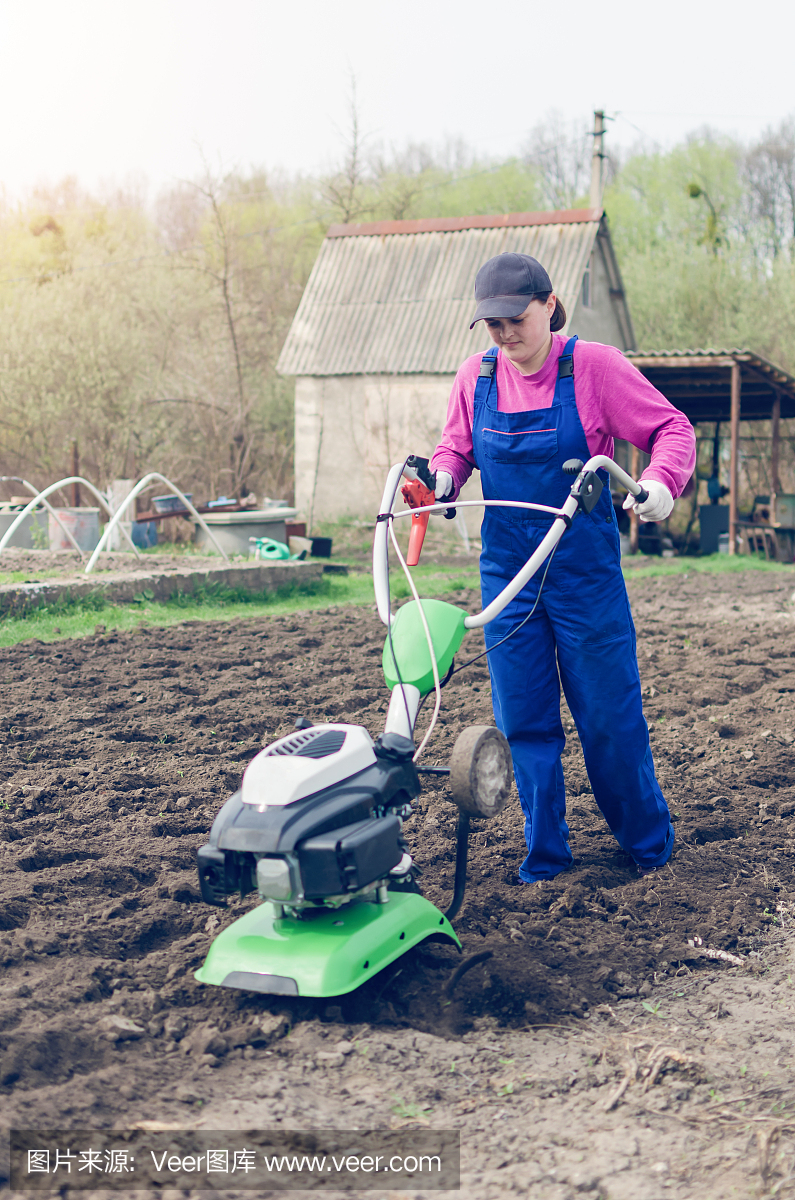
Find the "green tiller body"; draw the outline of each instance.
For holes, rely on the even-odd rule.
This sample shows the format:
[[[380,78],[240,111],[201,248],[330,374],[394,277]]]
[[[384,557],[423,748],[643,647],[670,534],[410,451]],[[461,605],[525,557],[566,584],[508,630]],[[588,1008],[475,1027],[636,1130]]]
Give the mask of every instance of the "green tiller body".
[[[551,529],[517,576],[483,612],[474,615],[442,601],[414,599],[392,614],[389,594],[388,543],[394,518],[417,516],[417,497],[432,495],[435,482],[426,460],[411,457],[389,472],[374,539],[373,574],[378,614],[388,629],[382,663],[391,698],[383,732],[375,739],[360,725],[298,721],[295,730],[262,750],[245,769],[240,787],[221,808],[206,844],[197,853],[202,899],[224,907],[230,894],[257,894],[261,902],[217,935],[196,978],[203,983],[287,996],[331,997],[350,993],[421,942],[437,938],[461,948],[451,923],[463,900],[470,817],[495,817],[506,801],[513,775],[507,739],[494,727],[472,726],[460,734],[447,767],[420,767],[415,762],[414,728],[422,698],[439,690],[469,629],[482,627],[499,614],[542,565],[579,511],[591,512],[603,485],[595,472],[602,467],[639,498],[643,489],[605,456],[564,464],[564,472],[578,476],[560,510],[529,503],[521,506],[550,513]],[[402,830],[420,793],[422,772],[446,776],[459,812],[454,897],[444,913],[422,896],[418,875]],[[393,512],[398,488],[403,477],[423,487],[403,490],[415,511]],[[421,513],[451,511],[450,503],[433,503],[419,509]]]

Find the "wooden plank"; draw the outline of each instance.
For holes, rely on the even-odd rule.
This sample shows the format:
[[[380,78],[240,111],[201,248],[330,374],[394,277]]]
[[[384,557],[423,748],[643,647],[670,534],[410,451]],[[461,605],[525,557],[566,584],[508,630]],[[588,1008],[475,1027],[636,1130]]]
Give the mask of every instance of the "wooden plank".
[[[77,478],[80,474],[78,441],[72,440],[72,475]],[[72,489],[72,507],[79,508],[81,503],[80,490],[80,486],[79,482],[75,482],[71,485]]]
[[[639,547],[639,518],[637,513],[634,509],[630,511],[630,554],[637,554]],[[637,480],[640,472],[640,453],[637,447],[632,446],[630,473],[633,479]]]
[[[775,521],[775,496],[781,492],[781,483],[779,475],[780,459],[780,432],[781,398],[778,392],[772,405],[771,420],[771,490],[773,494],[771,501],[773,508],[771,519]]]
[[[726,356],[655,356],[651,355],[643,356],[634,353],[629,355],[630,361],[640,369],[647,367],[659,367],[674,371],[680,368],[687,368],[712,369],[718,367],[726,368],[734,366],[735,358]]]
[[[604,154],[603,149],[604,122],[605,116],[604,112],[596,110],[594,114],[594,127],[589,201],[592,209],[601,209],[602,205],[604,172],[603,167]]]
[[[733,363],[731,373],[731,451],[730,474],[729,511],[729,538],[728,553],[733,556],[736,552],[738,491],[739,424],[740,420],[741,398],[741,369],[739,363]]]

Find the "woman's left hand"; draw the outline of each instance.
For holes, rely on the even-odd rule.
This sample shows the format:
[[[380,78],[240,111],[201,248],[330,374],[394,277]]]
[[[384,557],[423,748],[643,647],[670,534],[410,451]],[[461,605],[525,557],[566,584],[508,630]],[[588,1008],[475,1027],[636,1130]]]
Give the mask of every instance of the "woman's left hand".
[[[665,520],[670,514],[674,506],[674,499],[668,488],[659,481],[641,479],[640,482],[649,494],[647,499],[640,504],[632,494],[628,494],[623,505],[623,509],[636,511],[642,522],[655,522]]]
[[[452,497],[454,489],[454,484],[452,476],[448,473],[444,471],[437,471],[436,477],[435,497],[437,501],[443,501],[448,500]]]

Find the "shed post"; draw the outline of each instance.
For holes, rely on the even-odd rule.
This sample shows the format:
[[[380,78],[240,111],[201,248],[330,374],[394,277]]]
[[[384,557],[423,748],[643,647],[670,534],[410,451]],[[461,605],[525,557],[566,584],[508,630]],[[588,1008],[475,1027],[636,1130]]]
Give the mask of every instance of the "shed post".
[[[730,472],[729,515],[729,536],[728,553],[733,556],[736,552],[738,493],[739,424],[740,418],[741,396],[741,383],[740,364],[734,361],[731,368],[731,449]]]
[[[771,520],[776,521],[775,510],[776,498],[781,491],[781,484],[779,474],[780,452],[780,430],[781,396],[777,391],[771,410],[771,489],[772,493],[771,500]]]
[[[637,513],[633,508],[630,512],[630,553],[634,555],[638,552],[639,546],[639,518]],[[632,446],[630,473],[633,479],[637,480],[640,472],[640,454],[637,447]]]
[[[79,452],[78,444],[77,440],[73,440],[71,448],[72,462],[72,473],[75,478],[80,475]],[[80,495],[80,484],[76,481],[71,485],[72,495],[72,506],[76,508],[80,507],[81,502]]]

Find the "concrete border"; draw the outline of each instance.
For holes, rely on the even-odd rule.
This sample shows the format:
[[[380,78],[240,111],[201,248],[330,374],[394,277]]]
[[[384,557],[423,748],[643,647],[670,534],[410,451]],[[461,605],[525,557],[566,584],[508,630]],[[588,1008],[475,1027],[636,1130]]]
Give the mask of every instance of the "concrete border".
[[[55,580],[38,583],[4,585],[0,587],[0,616],[20,616],[41,606],[68,599],[77,601],[88,595],[100,595],[109,603],[132,604],[145,592],[151,592],[146,601],[164,602],[179,594],[189,595],[197,590],[220,585],[244,590],[253,594],[272,592],[282,587],[320,581],[323,576],[323,564],[311,562],[257,562],[245,565],[197,570],[188,567],[156,572],[136,571],[62,581]]]

